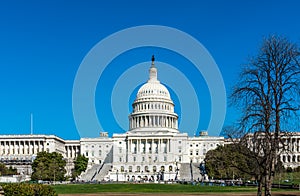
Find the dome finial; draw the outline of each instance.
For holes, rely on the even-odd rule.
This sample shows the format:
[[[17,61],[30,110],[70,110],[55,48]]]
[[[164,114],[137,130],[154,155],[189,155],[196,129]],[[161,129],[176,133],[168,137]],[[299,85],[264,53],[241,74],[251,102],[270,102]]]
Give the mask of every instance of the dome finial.
[[[154,63],[155,59],[154,55],[152,55],[152,62],[151,67],[154,67]]]
[[[157,70],[154,63],[155,59],[154,55],[152,55],[152,62],[149,72],[149,81],[154,82],[158,82],[157,77]]]

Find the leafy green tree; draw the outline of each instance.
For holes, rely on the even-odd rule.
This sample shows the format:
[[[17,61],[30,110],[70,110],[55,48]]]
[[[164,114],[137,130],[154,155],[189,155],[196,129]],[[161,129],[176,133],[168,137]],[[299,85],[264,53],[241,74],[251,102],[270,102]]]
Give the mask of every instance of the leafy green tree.
[[[258,156],[255,152],[251,151],[245,146],[239,143],[233,143],[226,145],[222,146],[218,146],[216,149],[208,151],[205,158],[205,164],[206,170],[209,176],[219,179],[234,179],[232,178],[238,179],[240,178],[245,180],[255,178],[253,179],[258,179],[260,175],[260,169],[259,165],[260,161],[256,161],[264,158],[262,157],[256,157]],[[277,173],[284,171],[283,166],[281,161],[278,161],[276,168]]]
[[[5,165],[6,164],[0,163],[0,176],[13,175],[19,174],[17,173],[17,169],[12,168],[11,165],[8,169]]]
[[[75,160],[74,163],[74,168],[72,172],[72,175],[73,179],[74,179],[79,176],[82,172],[86,170],[88,162],[88,158],[83,155],[78,155]]]
[[[61,154],[56,152],[49,153],[44,151],[45,152],[38,152],[37,156],[32,165],[32,169],[33,171],[31,178],[33,180],[58,181],[60,181],[65,179],[66,169],[65,170],[66,162]]]
[[[237,144],[230,144],[223,146],[218,146],[216,149],[208,151],[205,158],[205,165],[208,176],[213,177],[216,179],[239,179],[237,178],[245,179],[249,179],[256,176],[256,172],[255,161],[249,156],[245,156],[241,151],[245,150],[244,147]]]

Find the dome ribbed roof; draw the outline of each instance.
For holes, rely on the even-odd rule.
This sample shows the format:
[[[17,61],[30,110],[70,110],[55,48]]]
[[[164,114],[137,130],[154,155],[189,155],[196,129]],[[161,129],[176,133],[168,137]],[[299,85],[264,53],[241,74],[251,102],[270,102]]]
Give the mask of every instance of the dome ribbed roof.
[[[152,97],[159,98],[172,99],[170,98],[170,94],[169,92],[165,86],[158,82],[149,82],[149,81],[143,85],[142,86],[138,91],[137,95],[137,99],[144,98]]]

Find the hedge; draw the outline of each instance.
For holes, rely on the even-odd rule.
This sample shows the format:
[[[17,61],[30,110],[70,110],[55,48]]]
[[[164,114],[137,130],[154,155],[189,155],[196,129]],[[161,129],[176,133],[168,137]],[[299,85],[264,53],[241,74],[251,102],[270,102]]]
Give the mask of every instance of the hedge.
[[[57,196],[57,194],[54,189],[50,186],[49,185],[35,184],[17,183],[12,183],[10,184],[1,184],[2,187],[6,196]]]

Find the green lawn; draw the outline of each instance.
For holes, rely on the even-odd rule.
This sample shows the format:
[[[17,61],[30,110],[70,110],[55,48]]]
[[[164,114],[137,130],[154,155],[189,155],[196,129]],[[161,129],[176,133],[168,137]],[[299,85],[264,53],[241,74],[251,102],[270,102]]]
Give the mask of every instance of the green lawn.
[[[255,192],[257,188],[253,187],[232,187],[210,186],[189,185],[175,184],[70,184],[68,185],[57,185],[53,186],[57,193],[60,194],[86,193],[101,193],[105,192],[126,193],[170,193],[174,192],[179,193],[184,193],[207,192]]]

